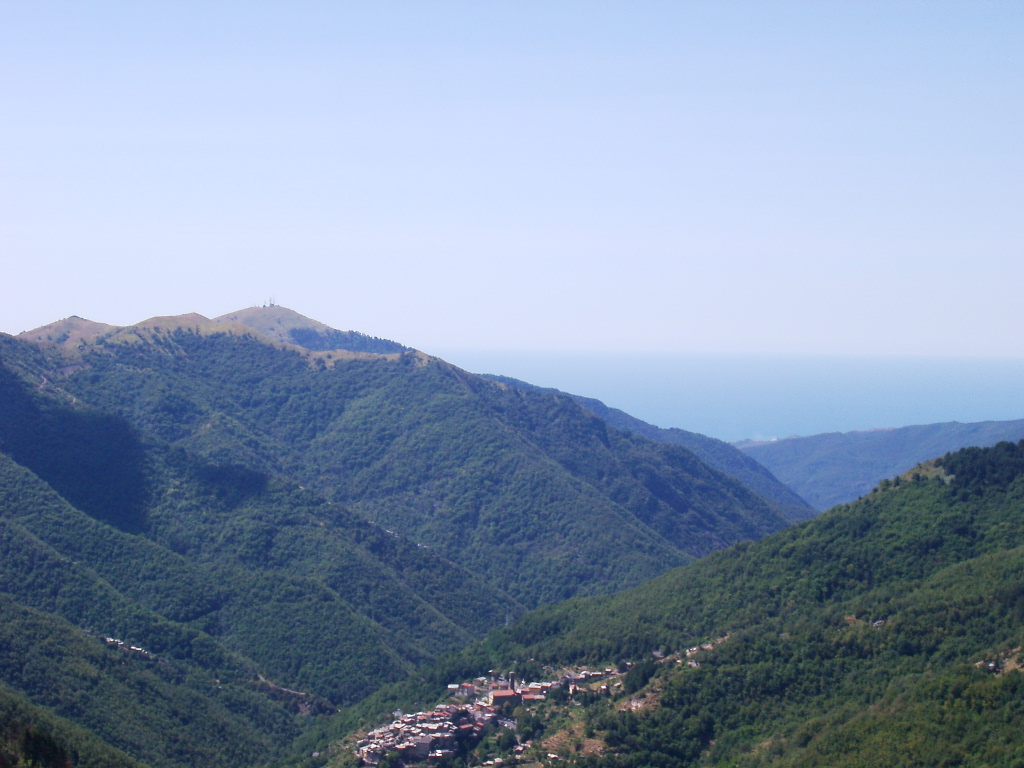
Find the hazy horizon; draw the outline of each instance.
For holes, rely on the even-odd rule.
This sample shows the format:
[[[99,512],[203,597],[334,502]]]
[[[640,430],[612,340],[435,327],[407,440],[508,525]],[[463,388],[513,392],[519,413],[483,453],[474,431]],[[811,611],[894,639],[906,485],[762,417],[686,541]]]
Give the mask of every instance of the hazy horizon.
[[[662,428],[680,428],[732,442],[749,439],[760,440],[957,421],[964,422],[1024,420],[1024,358],[848,356],[669,355],[479,351],[450,349],[430,352],[471,372],[502,375],[596,399]]]
[[[1024,418],[1024,357],[907,355],[800,355],[716,353],[692,354],[623,351],[474,349],[437,347],[419,349],[474,373],[501,375],[595,399],[657,426],[684,429],[728,441],[781,439],[786,437],[889,428],[944,422],[1008,421]],[[402,334],[389,340],[412,346]],[[366,329],[338,328],[381,336]],[[85,318],[100,323],[107,319]]]
[[[360,3],[77,3],[0,3],[0,251],[0,328],[16,333],[73,314],[116,325],[193,311],[212,317],[270,298],[335,327],[390,338],[420,348],[629,350],[647,353],[1024,355],[1024,183],[1023,100],[1013,97],[1024,77],[1024,5],[1017,3],[670,2]]]

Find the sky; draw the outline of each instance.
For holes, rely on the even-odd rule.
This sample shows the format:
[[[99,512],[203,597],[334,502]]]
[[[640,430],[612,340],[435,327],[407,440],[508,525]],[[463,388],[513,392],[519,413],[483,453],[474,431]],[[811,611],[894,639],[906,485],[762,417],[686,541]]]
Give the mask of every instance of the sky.
[[[1013,2],[252,2],[0,2],[0,238],[5,276],[0,289],[0,330],[15,333],[73,314],[117,325],[192,311],[212,316],[273,300],[334,326],[399,340],[419,348],[799,354],[937,354],[1024,356],[1024,120],[1024,5]]]
[[[17,333],[72,315],[122,326],[160,315],[196,312],[211,317],[271,300],[340,329],[354,329],[436,353],[706,355],[1024,358],[1024,4],[1017,2],[532,2],[75,2],[0,0],[0,332]]]

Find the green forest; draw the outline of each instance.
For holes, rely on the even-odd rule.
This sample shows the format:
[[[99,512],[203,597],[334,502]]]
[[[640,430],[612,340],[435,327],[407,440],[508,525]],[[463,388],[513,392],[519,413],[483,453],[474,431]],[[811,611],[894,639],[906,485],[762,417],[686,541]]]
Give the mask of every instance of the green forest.
[[[795,490],[817,510],[824,510],[842,503],[847,503],[867,493],[882,480],[901,474],[917,464],[965,447],[990,446],[1002,441],[1016,442],[1024,438],[1024,420],[966,423],[953,422],[844,433],[832,433],[742,445],[743,452],[770,469],[772,473]]]
[[[112,748],[150,765],[250,765],[281,761],[315,741],[340,711],[542,604],[636,584],[716,548],[786,526],[770,502],[688,453],[617,432],[566,397],[524,392],[488,381],[411,350],[386,355],[308,350],[219,322],[195,326],[190,318],[121,329],[101,327],[93,337],[57,332],[51,344],[0,336],[0,594],[5,618],[2,681],[27,710],[73,723]],[[44,721],[26,720],[29,734]]]
[[[574,600],[535,611],[436,668],[433,686],[396,686],[348,727],[365,726],[389,707],[416,707],[443,693],[442,680],[468,678],[489,668],[524,669],[539,675],[579,665],[636,664],[611,694],[578,692],[575,709],[552,701],[519,712],[541,731],[533,737],[562,745],[559,764],[626,766],[734,765],[739,766],[867,766],[1024,765],[1022,647],[1024,641],[1024,450],[1024,442],[958,452],[885,483],[866,498],[754,543],[739,544],[618,595]],[[715,647],[691,655],[686,652],[711,642]],[[634,711],[631,701],[655,702]]]
[[[578,398],[472,374],[405,347],[372,353],[366,337],[344,340],[315,325],[304,349],[300,321],[278,312],[261,332],[232,321],[170,318],[134,327],[55,335],[50,342],[0,337],[0,766],[351,766],[351,738],[392,715],[445,701],[447,685],[499,670],[541,680],[588,665],[615,670],[605,689],[593,685],[505,713],[516,728],[495,727],[450,763],[468,767],[492,760],[585,765],[1012,765],[1019,759],[1024,479],[1024,442],[954,452],[882,483],[866,497],[793,526],[807,512],[734,452],[680,435],[658,435]]]

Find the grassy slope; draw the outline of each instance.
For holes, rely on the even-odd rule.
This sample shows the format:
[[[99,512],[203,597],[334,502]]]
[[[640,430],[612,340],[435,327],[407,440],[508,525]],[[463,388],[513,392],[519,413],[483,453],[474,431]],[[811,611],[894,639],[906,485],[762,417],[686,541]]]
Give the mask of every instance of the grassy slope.
[[[220,321],[237,322],[279,342],[298,345],[311,350],[322,351],[343,349],[355,352],[364,352],[382,354],[393,354],[408,351],[407,347],[392,341],[370,336],[354,331],[340,331],[283,307],[272,305],[268,307],[253,307],[224,315],[216,319]]]

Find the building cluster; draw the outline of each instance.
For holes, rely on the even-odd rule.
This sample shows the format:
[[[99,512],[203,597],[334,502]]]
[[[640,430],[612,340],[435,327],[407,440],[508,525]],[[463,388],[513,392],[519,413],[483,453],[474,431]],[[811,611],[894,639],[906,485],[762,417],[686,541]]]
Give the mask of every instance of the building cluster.
[[[685,651],[685,656],[690,667],[696,668],[700,666],[699,662],[694,658],[702,651],[710,651],[714,650],[716,646],[728,640],[730,636],[728,634],[697,646],[691,647]]]
[[[377,765],[385,755],[392,752],[397,753],[403,762],[428,762],[440,760],[455,754],[460,740],[479,736],[488,724],[495,721],[498,716],[495,708],[475,702],[467,706],[441,705],[430,711],[401,715],[389,725],[373,730],[356,744],[356,750],[364,764]]]
[[[432,710],[402,715],[397,713],[394,722],[369,732],[356,743],[356,752],[364,764],[377,765],[388,753],[395,753],[403,763],[431,763],[441,761],[456,754],[460,743],[470,743],[479,738],[490,723],[514,729],[516,723],[501,716],[507,705],[528,704],[543,701],[548,693],[555,688],[566,688],[571,695],[582,684],[614,674],[615,670],[609,669],[602,672],[583,670],[568,673],[558,680],[517,685],[514,677],[478,678],[471,682],[454,683],[448,686],[449,695],[460,704],[442,704]]]
[[[103,639],[106,644],[112,646],[117,647],[127,652],[138,654],[146,658],[153,658],[153,654],[143,648],[126,644],[123,640],[111,637],[104,637]]]
[[[490,724],[515,730],[516,723],[506,717],[511,707],[544,701],[552,690],[563,689],[571,696],[579,691],[604,694],[611,694],[609,686],[622,687],[622,681],[612,682],[625,670],[609,667],[602,670],[569,670],[557,680],[545,682],[517,683],[514,676],[479,677],[470,682],[448,684],[449,703],[439,705],[432,710],[403,715],[397,711],[393,722],[369,732],[355,744],[355,751],[364,765],[377,766],[388,754],[395,754],[404,765],[437,763],[454,756],[479,739]],[[730,638],[725,635],[673,655],[679,664],[685,662],[694,667],[700,666],[696,659],[703,652],[711,651]],[[655,659],[668,662],[663,652],[654,652]],[[523,752],[527,745],[521,744],[512,750],[518,755]],[[496,758],[483,765],[502,765],[503,760]],[[634,709],[642,707],[643,702],[636,702]],[[558,755],[550,754],[549,759],[556,759]],[[626,662],[626,670],[633,664]]]
[[[1001,653],[993,659],[989,658],[981,660],[975,663],[975,667],[981,669],[998,676],[1014,670],[1018,670],[1022,668],[1021,657],[1021,648],[1018,647],[1013,650]]]

